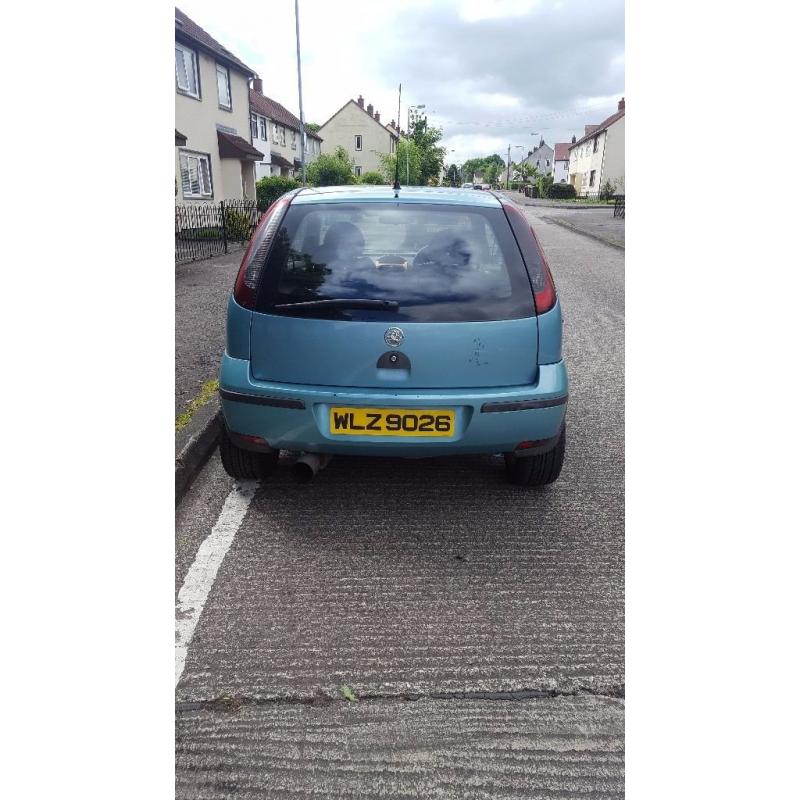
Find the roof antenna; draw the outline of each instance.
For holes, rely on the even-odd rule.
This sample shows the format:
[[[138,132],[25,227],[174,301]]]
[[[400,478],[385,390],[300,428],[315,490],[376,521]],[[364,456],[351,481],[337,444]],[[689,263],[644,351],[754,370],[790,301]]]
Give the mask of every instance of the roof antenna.
[[[395,178],[393,188],[395,192],[395,198],[397,198],[400,189],[399,176],[399,152],[397,147],[395,153]],[[400,119],[401,97],[402,91],[402,83],[399,84],[398,101],[398,111],[397,122],[398,126],[397,130],[399,131]],[[398,146],[400,142],[400,138],[398,133]]]

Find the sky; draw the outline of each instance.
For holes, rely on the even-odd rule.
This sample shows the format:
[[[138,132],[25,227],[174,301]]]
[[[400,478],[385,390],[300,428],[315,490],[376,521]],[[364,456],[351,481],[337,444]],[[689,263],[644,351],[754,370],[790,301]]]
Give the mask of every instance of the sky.
[[[307,121],[322,124],[343,105],[360,94],[379,111],[384,124],[397,117],[398,84],[402,83],[401,121],[406,128],[408,105],[424,104],[429,123],[443,129],[448,164],[497,152],[505,161],[510,143],[515,162],[543,138],[550,145],[583,135],[585,124],[597,124],[617,110],[617,101],[624,96],[624,0],[359,0],[299,0],[304,114]],[[265,2],[182,0],[178,7],[262,77],[265,93],[298,115],[294,0],[269,0]]]

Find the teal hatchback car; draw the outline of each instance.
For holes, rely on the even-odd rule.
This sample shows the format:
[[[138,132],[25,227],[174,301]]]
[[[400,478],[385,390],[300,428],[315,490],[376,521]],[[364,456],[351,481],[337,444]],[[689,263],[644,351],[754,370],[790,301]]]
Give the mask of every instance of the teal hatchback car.
[[[568,380],[561,350],[562,318],[553,279],[535,234],[519,209],[502,195],[458,189],[366,187],[327,187],[297,190],[280,197],[263,216],[246,250],[228,306],[227,341],[219,376],[224,428],[219,451],[225,470],[235,478],[263,477],[277,461],[280,449],[300,452],[294,468],[298,480],[311,480],[334,454],[410,458],[463,454],[504,453],[508,480],[521,486],[542,486],[558,479],[565,456]]]

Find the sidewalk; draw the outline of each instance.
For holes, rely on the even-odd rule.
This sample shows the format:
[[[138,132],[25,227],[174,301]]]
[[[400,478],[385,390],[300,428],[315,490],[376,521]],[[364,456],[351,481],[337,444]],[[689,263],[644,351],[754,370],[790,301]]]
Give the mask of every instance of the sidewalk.
[[[227,302],[242,258],[242,250],[200,261],[175,266],[175,418],[181,417],[180,426],[176,423],[176,499],[180,498],[201,466],[215,447],[219,433],[219,402],[215,384],[221,357],[225,347]]]
[[[553,223],[598,240],[604,243],[621,249],[625,248],[625,219],[613,216],[613,206],[592,205],[579,207],[568,203],[555,204],[551,201],[525,198],[522,194],[515,192],[503,192],[519,205],[534,206],[541,209],[540,217],[547,222]]]
[[[243,253],[239,251],[208,259],[175,266],[175,412],[176,418],[200,391],[206,382],[216,378],[221,356],[225,346],[226,313],[227,303]]]

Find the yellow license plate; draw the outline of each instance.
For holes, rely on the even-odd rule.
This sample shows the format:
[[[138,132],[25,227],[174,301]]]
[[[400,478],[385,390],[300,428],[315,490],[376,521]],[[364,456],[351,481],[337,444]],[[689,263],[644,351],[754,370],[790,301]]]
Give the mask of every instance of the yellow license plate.
[[[438,409],[367,408],[359,407],[332,407],[329,413],[330,433],[338,435],[428,437],[453,437],[455,432],[455,411]]]

